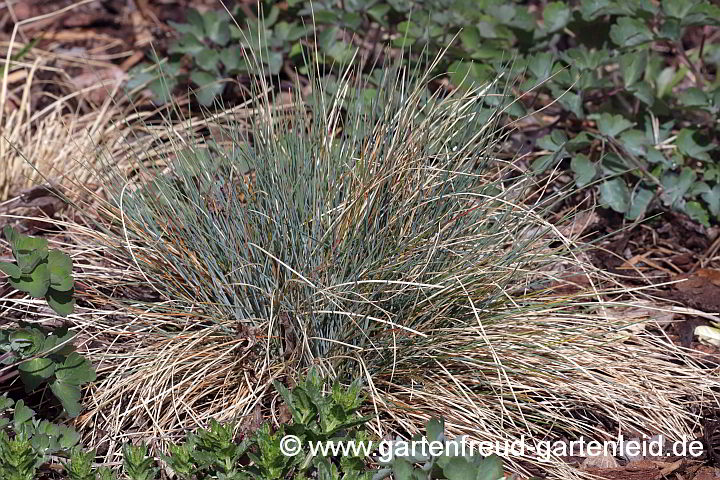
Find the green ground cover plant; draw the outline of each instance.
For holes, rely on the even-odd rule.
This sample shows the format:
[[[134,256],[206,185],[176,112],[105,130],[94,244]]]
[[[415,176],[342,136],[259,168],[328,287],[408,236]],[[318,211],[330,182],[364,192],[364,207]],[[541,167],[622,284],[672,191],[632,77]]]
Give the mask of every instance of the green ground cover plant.
[[[272,428],[268,421],[241,441],[236,441],[234,422],[222,424],[212,419],[207,429],[199,429],[180,444],[168,444],[168,454],[159,454],[159,458],[181,480],[279,480],[315,478],[321,480],[381,480],[393,473],[396,479],[498,480],[505,477],[499,457],[451,456],[420,457],[396,454],[381,467],[370,468],[366,457],[351,455],[337,457],[312,454],[307,446],[309,441],[369,441],[373,437],[365,425],[370,418],[357,414],[362,401],[360,383],[355,381],[347,389],[335,381],[329,392],[324,392],[326,381],[311,369],[308,377],[290,390],[275,382],[293,415],[293,423]],[[79,442],[79,436],[73,429],[34,418],[36,414],[21,401],[15,402],[3,395],[0,399],[0,475],[3,480],[35,480],[41,467],[53,461],[52,456],[65,456],[63,464],[67,480],[110,480],[118,477],[108,467],[94,467],[95,451],[83,449]],[[157,478],[161,467],[149,454],[147,445],[125,443],[123,447],[122,470],[125,478],[132,480],[152,480]],[[304,447],[296,456],[283,455],[279,442],[288,433],[296,435]],[[427,426],[430,441],[445,441],[442,419],[431,419]]]
[[[669,208],[681,211],[705,226],[717,221],[720,210],[720,171],[716,168],[720,87],[718,77],[720,8],[706,0],[665,0],[661,2],[598,0],[547,3],[460,0],[343,2],[298,0],[289,2],[264,1],[255,7],[237,7],[230,11],[188,12],[187,23],[173,25],[180,37],[171,45],[162,80],[156,76],[151,88],[165,101],[183,73],[197,87],[200,104],[211,105],[227,87],[221,79],[260,73],[287,78],[287,71],[306,76],[308,59],[320,66],[328,84],[334,82],[341,67],[349,63],[357,51],[362,58],[366,88],[377,89],[381,63],[371,61],[387,46],[403,54],[406,64],[424,68],[440,51],[447,51],[435,69],[457,86],[464,79],[481,85],[503,73],[516,78],[517,85],[505,100],[487,96],[487,109],[503,103],[511,120],[530,110],[546,106],[552,118],[540,131],[548,132],[535,140],[532,170],[539,174],[558,166],[572,174],[577,187],[596,186],[602,203],[631,220],[642,218],[649,209]],[[150,73],[135,77],[131,87],[148,81]]]

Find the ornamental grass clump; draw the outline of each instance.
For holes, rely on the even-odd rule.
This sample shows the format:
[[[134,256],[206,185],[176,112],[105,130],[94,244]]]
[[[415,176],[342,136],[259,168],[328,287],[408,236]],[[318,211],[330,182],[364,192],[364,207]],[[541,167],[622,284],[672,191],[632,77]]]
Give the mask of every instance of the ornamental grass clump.
[[[431,417],[444,416],[448,431],[490,441],[524,439],[531,448],[535,440],[582,435],[605,440],[620,431],[661,432],[676,438],[691,432],[691,425],[720,382],[666,339],[629,326],[652,321],[652,308],[639,317],[619,310],[633,304],[633,294],[586,263],[570,229],[544,220],[559,195],[535,195],[547,186],[533,184],[514,164],[495,156],[504,134],[497,126],[503,107],[489,111],[487,104],[497,105],[504,86],[495,84],[429,92],[430,77],[390,68],[370,96],[349,70],[332,93],[314,78],[311,95],[288,103],[272,101],[273,85],[257,83],[253,105],[168,124],[158,151],[169,152],[157,168],[138,160],[133,178],[110,165],[97,173],[108,197],[93,197],[93,219],[101,229],[78,225],[70,230],[91,263],[111,264],[86,282],[105,298],[96,297],[103,334],[113,338],[93,352],[101,363],[87,412],[77,425],[90,431],[87,444],[109,443],[108,458],[118,451],[115,435],[173,438],[212,419],[243,419],[250,429],[263,416],[276,419],[280,402],[271,383],[279,379],[287,383],[313,364],[342,381],[363,377],[367,386],[367,411],[378,415],[370,424],[377,434],[419,432]],[[568,465],[558,462],[545,467],[568,473]],[[508,467],[524,471],[514,458]]]

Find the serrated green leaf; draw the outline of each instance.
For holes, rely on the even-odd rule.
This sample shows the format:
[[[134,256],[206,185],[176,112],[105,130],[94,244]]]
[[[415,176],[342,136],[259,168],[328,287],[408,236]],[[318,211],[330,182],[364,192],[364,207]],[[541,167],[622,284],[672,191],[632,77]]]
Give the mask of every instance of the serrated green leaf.
[[[539,138],[537,141],[537,145],[541,148],[552,152],[556,152],[562,149],[568,141],[567,135],[562,131],[558,129],[554,129],[551,133]]]
[[[50,358],[35,358],[21,363],[18,367],[19,374],[25,386],[25,391],[29,393],[34,390],[45,380],[51,377],[55,370],[55,364]]]
[[[604,135],[610,137],[615,137],[624,131],[632,127],[634,124],[619,114],[614,115],[607,113],[602,113],[596,120],[598,130]]]
[[[637,18],[627,17],[620,17],[615,24],[611,26],[610,33],[611,40],[617,45],[621,47],[630,47],[640,45],[652,41],[653,37],[652,33],[643,20]]]
[[[528,64],[528,68],[538,81],[542,82],[543,81],[550,77],[553,67],[553,55],[548,52],[541,52],[543,53],[538,53],[529,59]]]
[[[49,251],[48,260],[48,266],[50,274],[50,284],[53,289],[60,291],[67,291],[73,288],[74,284],[74,280],[72,276],[72,260],[70,256],[59,251],[59,250],[54,249]]]
[[[81,395],[80,387],[76,385],[67,384],[57,379],[50,384],[51,390],[61,403],[64,409],[70,417],[76,417],[81,413],[82,407],[79,402]]]
[[[20,268],[16,265],[12,263],[8,262],[0,262],[0,271],[1,271],[10,277],[17,278],[21,276],[22,272]]]
[[[630,52],[620,57],[620,68],[623,74],[624,86],[627,88],[639,81],[644,75],[648,59],[648,53],[646,49],[639,50]]]
[[[77,353],[73,352],[67,356],[62,365],[56,366],[55,375],[58,380],[69,385],[81,385],[85,383],[91,382],[96,379],[96,374],[92,366],[88,360]]]
[[[181,54],[196,55],[204,49],[205,45],[193,35],[189,34],[186,34],[176,41],[171,43],[168,49],[168,53],[173,54],[177,53]]]
[[[698,2],[695,0],[662,0],[662,8],[665,15],[679,19],[683,19],[695,7]]]
[[[578,154],[571,159],[571,168],[575,174],[575,180],[577,187],[581,188],[590,183],[594,178],[597,173],[597,169],[594,163],[584,154]]]
[[[630,202],[630,192],[625,182],[622,178],[613,178],[615,179],[608,180],[600,184],[599,189],[601,197],[601,201],[609,206],[615,211],[623,214],[628,210]]]
[[[549,32],[554,32],[565,27],[571,18],[571,11],[567,4],[563,2],[551,2],[544,7],[543,14],[543,20],[545,29]]]

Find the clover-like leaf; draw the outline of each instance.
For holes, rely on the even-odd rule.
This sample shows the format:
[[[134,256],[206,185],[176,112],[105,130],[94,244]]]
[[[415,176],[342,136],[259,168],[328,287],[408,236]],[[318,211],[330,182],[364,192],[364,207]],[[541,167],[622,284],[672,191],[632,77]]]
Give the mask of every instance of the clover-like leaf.
[[[54,374],[55,368],[55,364],[50,358],[35,358],[21,363],[18,367],[19,375],[22,380],[25,387],[25,391],[29,393],[37,388],[41,383],[49,378]]]
[[[602,182],[599,187],[602,202],[610,206],[615,211],[619,213],[625,213],[628,209],[630,201],[630,193],[625,181],[621,178],[616,178]]]
[[[64,409],[70,417],[76,417],[81,413],[82,407],[79,402],[81,398],[81,391],[79,386],[62,382],[58,378],[50,384],[50,388],[54,395],[61,403]]]
[[[12,331],[8,337],[11,351],[18,352],[23,358],[31,357],[44,349],[45,339],[45,335],[38,328],[23,328]]]
[[[67,356],[62,365],[56,367],[55,375],[58,380],[64,383],[72,385],[80,385],[96,380],[96,374],[92,366],[88,360],[77,353],[74,352]]]
[[[24,274],[18,278],[9,277],[9,282],[14,288],[27,293],[34,298],[41,298],[45,296],[50,285],[50,273],[48,267],[47,262],[41,262],[28,274]]]
[[[18,431],[20,430],[22,425],[31,420],[36,413],[31,409],[25,405],[24,400],[21,399],[16,402],[13,415],[13,422],[15,430]]]
[[[16,265],[12,263],[8,262],[0,262],[0,271],[1,271],[10,277],[19,278],[22,274],[21,269]]]
[[[71,288],[69,291],[61,291],[53,288],[49,288],[45,297],[48,304],[57,314],[64,317],[72,313],[76,302],[73,296],[75,290]]]
[[[73,288],[74,284],[72,276],[72,260],[70,256],[55,249],[49,251],[48,260],[48,265],[50,276],[50,284],[53,289],[61,291],[67,291]]]

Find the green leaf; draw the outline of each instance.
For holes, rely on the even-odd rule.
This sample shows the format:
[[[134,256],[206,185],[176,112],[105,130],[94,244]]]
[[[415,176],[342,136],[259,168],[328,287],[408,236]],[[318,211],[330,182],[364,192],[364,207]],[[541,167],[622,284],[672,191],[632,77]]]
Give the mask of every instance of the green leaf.
[[[24,358],[32,356],[44,349],[45,340],[45,336],[43,332],[36,328],[22,328],[12,331],[8,337],[11,351],[17,352]]]
[[[633,126],[633,122],[626,119],[621,114],[614,115],[607,113],[603,113],[596,119],[598,130],[604,135],[610,137],[614,137]]]
[[[21,363],[18,367],[19,374],[25,386],[25,391],[29,393],[34,390],[45,380],[51,377],[55,370],[55,364],[50,358],[35,358]]]
[[[549,134],[542,137],[537,140],[537,145],[541,148],[552,152],[556,152],[562,149],[568,141],[567,135],[563,131],[556,129]]]
[[[662,183],[664,190],[661,197],[666,206],[675,206],[686,194],[696,180],[696,174],[690,167],[684,167],[679,175],[671,172],[666,173],[662,178]]]
[[[501,458],[495,454],[492,454],[481,461],[477,468],[475,480],[495,480],[504,479],[505,476]]]
[[[76,417],[81,413],[82,407],[79,402],[81,395],[81,391],[79,386],[65,383],[57,379],[50,384],[51,390],[61,403],[63,407],[70,417]]]
[[[634,220],[645,214],[646,210],[654,196],[653,191],[641,187],[636,189],[633,193],[630,206],[626,214],[627,219]]]
[[[707,227],[710,227],[708,213],[705,209],[699,202],[695,201],[690,201],[685,204],[683,210],[690,218],[698,222]]]
[[[443,473],[448,480],[475,480],[477,474],[476,467],[463,457],[452,457],[447,463],[443,469]]]
[[[653,88],[651,84],[645,81],[641,81],[631,85],[627,90],[634,95],[638,99],[647,105],[652,106],[655,102],[655,96]]]
[[[46,300],[51,308],[59,315],[64,317],[72,313],[76,302],[73,297],[74,291],[72,288],[67,291],[60,291],[53,288],[49,288],[46,295]]]
[[[183,24],[179,23],[169,20],[168,24],[179,33],[193,36],[201,40],[204,36],[204,32],[202,27],[198,28],[198,26],[191,24]]]
[[[60,291],[67,291],[72,289],[74,285],[74,281],[72,275],[72,260],[70,256],[59,251],[59,250],[54,249],[49,251],[48,260],[48,265],[50,276],[50,282],[51,288]]]
[[[230,39],[230,35],[229,20],[225,12],[209,11],[203,15],[203,21],[205,33],[215,44],[225,47]]]
[[[168,53],[172,54],[177,53],[181,54],[196,55],[204,49],[205,45],[193,35],[187,34],[169,45]]]
[[[651,41],[653,37],[652,33],[643,20],[637,18],[627,17],[620,17],[610,30],[610,39],[616,44],[621,47],[630,47],[640,45]]]
[[[217,82],[217,78],[209,73],[202,71],[193,71],[190,77],[191,81],[199,87],[195,92],[198,102],[204,106],[210,106],[213,102],[214,98],[224,90],[225,84],[221,82]]]
[[[720,185],[717,184],[711,188],[713,189],[708,189],[708,191],[701,194],[701,196],[705,201],[708,205],[708,207],[713,216],[717,217],[720,213]]]
[[[597,169],[594,163],[584,154],[578,154],[571,159],[571,168],[575,174],[575,180],[577,187],[581,188],[590,183],[594,178],[597,173]]]
[[[7,262],[0,262],[0,271],[1,271],[10,277],[17,278],[22,275],[22,271],[18,266],[13,263]]]
[[[427,438],[430,442],[437,441],[442,439],[444,435],[444,422],[442,418],[431,418],[428,422],[426,427],[427,433]]]
[[[217,66],[220,56],[218,52],[213,49],[205,48],[193,57],[197,65],[202,69],[206,71],[211,71],[217,74]]]
[[[9,282],[14,288],[27,293],[34,298],[41,298],[45,296],[48,290],[50,283],[50,275],[47,264],[48,263],[44,262],[37,265],[29,275],[24,275],[16,279],[11,277],[9,278]]]
[[[658,98],[663,98],[672,93],[672,89],[683,80],[688,71],[687,67],[683,66],[677,70],[675,67],[669,66],[662,70],[657,77],[656,82],[656,89]]]
[[[679,152],[686,156],[700,160],[709,162],[711,159],[707,152],[713,150],[713,145],[698,132],[691,129],[683,128],[678,134],[676,141],[676,145]]]
[[[400,458],[396,458],[392,466],[393,476],[395,480],[413,480],[413,474],[412,476],[413,469],[411,464],[407,460]]]
[[[202,34],[199,36],[204,36],[204,22],[203,15],[199,11],[194,8],[189,8],[186,13],[186,19],[188,23],[196,28]]]
[[[624,132],[619,136],[619,141],[628,153],[637,156],[644,156],[647,151],[647,147],[650,146],[650,142],[646,135],[642,130],[632,129]]]
[[[599,189],[601,195],[601,199],[603,203],[608,205],[615,211],[619,213],[624,213],[628,210],[630,202],[630,193],[625,181],[621,178],[613,178],[615,179],[608,180],[600,184]]]
[[[544,7],[543,14],[543,20],[545,29],[549,32],[554,32],[565,27],[571,18],[571,13],[570,9],[565,2],[551,2]]]
[[[58,380],[69,385],[79,385],[96,380],[96,374],[92,366],[88,360],[76,352],[69,354],[61,366],[56,367],[55,375]]]
[[[13,421],[14,427],[16,431],[20,431],[22,425],[31,420],[36,413],[31,409],[25,405],[24,400],[21,399],[16,402],[13,415]]]
[[[710,105],[710,100],[707,94],[698,88],[694,87],[690,87],[679,94],[678,97],[679,102],[684,106],[689,107],[706,107]]]
[[[542,52],[531,57],[528,63],[528,68],[538,80],[541,82],[549,78],[552,72],[553,64],[553,55],[548,52]]]
[[[633,51],[621,56],[619,64],[623,75],[624,85],[627,88],[639,81],[644,75],[648,59],[648,53],[646,49],[639,50]]]
[[[679,19],[683,19],[695,7],[698,2],[694,0],[662,0],[662,7],[663,11],[667,16],[672,17]]]

